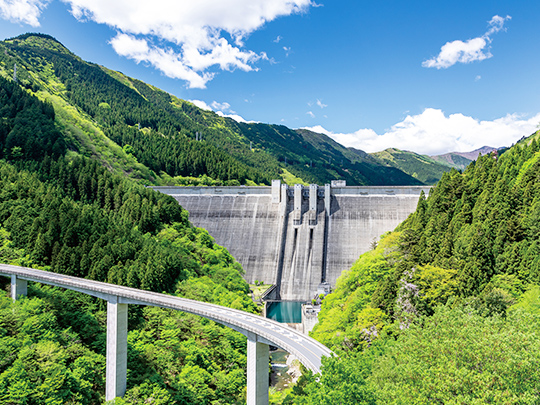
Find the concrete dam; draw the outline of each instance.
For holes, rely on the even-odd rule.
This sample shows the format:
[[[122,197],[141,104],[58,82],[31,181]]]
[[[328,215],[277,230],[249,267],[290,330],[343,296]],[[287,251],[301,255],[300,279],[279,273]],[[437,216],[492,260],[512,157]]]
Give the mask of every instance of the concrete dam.
[[[393,229],[415,211],[421,190],[428,194],[430,187],[366,187],[362,186],[346,187],[342,182],[336,181],[323,187],[316,185],[290,187],[275,179],[270,187],[152,187],[158,191],[173,196],[189,213],[189,219],[195,226],[205,228],[217,243],[227,248],[232,255],[244,268],[246,281],[253,284],[256,280],[276,285],[276,298],[289,301],[305,301],[313,298],[322,282],[328,282],[333,288],[342,271],[349,269],[361,254],[369,250],[373,241],[378,239],[382,234]]]

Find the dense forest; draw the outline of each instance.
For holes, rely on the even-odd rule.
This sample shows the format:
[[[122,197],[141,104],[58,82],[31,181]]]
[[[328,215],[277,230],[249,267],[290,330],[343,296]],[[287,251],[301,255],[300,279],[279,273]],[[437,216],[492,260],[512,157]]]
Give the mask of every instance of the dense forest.
[[[382,173],[396,184],[407,179],[397,168],[380,172],[378,164],[361,152],[348,150],[308,131],[293,131],[285,127],[231,122],[114,71],[81,61],[50,36],[31,34],[0,43],[0,200],[0,261],[201,300],[257,313],[238,263],[203,230],[193,227],[176,200],[145,187],[141,183],[265,184],[276,175],[315,182],[341,176],[359,184]],[[324,360],[322,376],[313,376],[307,370],[294,387],[272,397],[275,404],[536,404],[540,402],[540,220],[540,136],[536,134],[502,153],[482,157],[462,171],[446,172],[429,195],[420,197],[417,210],[394,232],[387,234],[342,275],[334,292],[326,297],[312,336],[331,348],[337,356]],[[73,292],[30,283],[28,298],[13,303],[7,294],[10,280],[0,277],[0,287],[6,293],[0,297],[0,404],[103,404],[106,313],[103,301]],[[240,334],[194,315],[154,308],[130,306],[128,345],[128,392],[117,404],[240,404],[245,402],[246,339]],[[13,77],[13,63],[18,63],[17,77]],[[271,139],[283,136],[282,144]]]
[[[187,213],[170,197],[156,192],[130,180],[113,174],[98,162],[85,157],[65,155],[69,142],[57,128],[54,111],[50,104],[40,101],[12,81],[0,78],[1,121],[0,154],[0,262],[45,269],[51,271],[202,300],[252,312],[258,311],[249,295],[249,287],[242,278],[242,269],[224,248],[217,246],[205,230],[190,226]],[[30,284],[29,298],[13,303],[6,293],[0,299],[0,404],[99,404],[103,402],[104,387],[106,308],[103,301],[74,292]],[[154,308],[131,306],[129,315],[128,392],[118,403],[141,404],[153,397],[153,404],[241,404],[245,395],[246,340],[241,334],[196,316]],[[1,278],[0,283],[4,291],[9,290],[9,279]]]
[[[53,105],[57,114],[57,121],[67,138],[68,148],[88,157],[93,157],[117,172],[149,184],[225,184],[270,184],[270,180],[279,178],[291,184],[296,182],[325,184],[335,179],[345,179],[351,185],[405,185],[422,184],[418,179],[361,151],[347,149],[325,135],[303,130],[293,130],[283,126],[258,123],[241,123],[205,110],[142,82],[101,66],[83,61],[50,36],[42,34],[26,34],[0,43],[0,74],[9,79],[15,75],[19,84]]]
[[[282,403],[293,404],[537,404],[540,400],[540,360],[538,331],[540,327],[540,149],[536,133],[499,156],[492,154],[479,158],[462,173],[455,171],[445,174],[427,198],[422,194],[416,211],[392,233],[385,234],[374,249],[361,256],[351,269],[342,274],[333,293],[324,298],[319,321],[311,335],[328,346],[340,357],[325,360],[321,379],[306,375]]]
[[[389,148],[383,151],[372,153],[371,155],[393,167],[399,168],[425,184],[433,185],[439,181],[444,173],[449,171],[448,165],[443,161],[437,161],[430,157],[425,155],[419,155],[415,153],[401,150],[396,148]]]

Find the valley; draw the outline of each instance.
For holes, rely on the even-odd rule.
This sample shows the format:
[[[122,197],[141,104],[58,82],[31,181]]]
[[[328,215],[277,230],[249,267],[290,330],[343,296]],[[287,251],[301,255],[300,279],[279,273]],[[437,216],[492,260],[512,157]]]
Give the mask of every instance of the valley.
[[[337,355],[322,359],[321,375],[304,370],[294,385],[270,391],[268,402],[276,405],[458,403],[534,404],[538,402],[540,298],[540,133],[526,134],[513,146],[496,150],[488,147],[467,154],[421,155],[393,147],[374,154],[344,147],[325,134],[280,125],[240,122],[221,116],[126,75],[81,59],[48,34],[26,34],[0,42],[0,262],[199,301],[259,315],[264,309],[253,300],[248,282],[279,285],[288,298],[307,301],[321,281],[330,281],[334,290],[322,299],[318,321],[310,335]],[[97,298],[32,282],[27,287],[28,297],[12,302],[9,279],[1,276],[0,317],[0,404],[102,404],[105,400],[107,303]],[[125,394],[115,404],[245,404],[249,339],[240,333],[195,315],[166,309],[131,305],[127,320],[127,384]],[[234,199],[222,191],[236,189]]]

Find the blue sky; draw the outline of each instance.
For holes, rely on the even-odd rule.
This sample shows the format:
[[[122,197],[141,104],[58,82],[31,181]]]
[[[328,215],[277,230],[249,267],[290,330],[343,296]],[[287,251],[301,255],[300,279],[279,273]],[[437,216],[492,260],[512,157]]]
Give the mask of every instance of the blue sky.
[[[539,1],[466,1],[244,0],[0,0],[0,38],[8,38],[27,32],[42,32],[52,35],[83,59],[103,65],[154,85],[198,105],[235,118],[284,125],[293,128],[310,128],[326,133],[345,145],[371,152],[393,147],[429,154],[472,150],[483,145],[506,146],[535,131],[540,119],[539,75],[540,41],[537,25],[540,9]]]

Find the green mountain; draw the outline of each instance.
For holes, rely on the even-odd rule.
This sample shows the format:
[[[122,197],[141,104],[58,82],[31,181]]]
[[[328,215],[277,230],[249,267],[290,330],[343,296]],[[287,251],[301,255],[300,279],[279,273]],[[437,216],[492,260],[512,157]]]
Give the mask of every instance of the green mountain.
[[[440,155],[431,156],[432,159],[442,164],[445,164],[451,167],[453,167],[459,170],[463,170],[473,161],[477,159],[479,155],[486,155],[498,149],[489,146],[485,146],[470,152],[452,152]]]
[[[378,160],[390,166],[395,167],[401,170],[415,178],[424,184],[428,185],[432,185],[439,181],[443,174],[451,169],[451,165],[441,163],[430,157],[425,155],[421,155],[413,152],[405,151],[394,148],[390,148],[383,151],[369,154]]]
[[[476,156],[474,159],[470,159],[461,155],[457,153],[447,153],[447,154],[432,156],[431,158],[439,163],[448,165],[449,167],[453,167],[459,170],[464,170],[472,161],[476,159]]]
[[[217,245],[205,230],[193,227],[188,220],[188,214],[175,200],[105,168],[99,160],[75,154],[74,141],[86,139],[69,132],[77,126],[66,129],[52,104],[41,100],[12,80],[0,77],[0,262],[43,269],[54,272],[171,294],[254,312],[258,311],[249,294],[249,287],[243,279],[241,267],[223,247]],[[7,277],[0,278],[0,403],[55,404],[103,404],[105,387],[106,305],[103,300],[66,290],[30,283],[28,298],[13,303],[8,293],[10,283]],[[246,338],[240,334],[209,321],[184,313],[134,305],[129,310],[128,389],[125,399],[114,402],[120,404],[158,403],[165,404],[239,404],[245,401]],[[97,147],[91,157],[98,157],[109,149]]]
[[[362,184],[380,185],[385,184],[406,185],[421,185],[421,182],[399,168],[393,167],[372,157],[371,155],[363,151],[351,148],[347,148],[338,143],[324,134],[317,133],[304,129],[298,129],[294,132],[301,136],[301,142],[310,144],[313,149],[318,151],[328,160],[328,164],[332,167],[339,166],[342,170],[336,169],[330,172],[331,175],[336,174],[342,179],[346,180],[348,185],[357,185],[360,178]],[[304,164],[307,178],[312,169],[310,166],[311,161]],[[330,176],[325,178],[325,182],[339,178]],[[327,173],[321,173],[320,176],[324,176]]]
[[[385,235],[373,249],[361,256],[351,269],[342,274],[334,291],[323,300],[319,321],[311,335],[334,350],[339,356],[325,361],[321,378],[307,378],[289,394],[288,403],[301,404],[332,403],[393,404],[424,403],[537,403],[540,399],[537,387],[540,382],[538,329],[540,322],[540,132],[503,152],[484,155],[468,165],[463,173],[454,169],[445,173],[427,197],[421,197],[416,211],[393,232]]]
[[[113,171],[150,184],[269,184],[273,178],[281,178],[286,181],[324,184],[333,179],[345,179],[351,185],[390,185],[421,184],[418,180],[394,167],[386,165],[362,153],[352,153],[326,136],[305,131],[295,131],[283,126],[252,123],[240,123],[199,108],[145,83],[98,65],[83,61],[50,36],[39,34],[26,34],[0,43],[0,75],[8,79],[14,79],[29,92],[53,105],[58,129],[65,135],[69,152],[94,158]],[[22,145],[23,153],[29,153]]]
[[[240,267],[225,249],[216,245],[206,231],[190,226],[186,212],[172,198],[142,186],[138,181],[155,182],[176,181],[160,165],[173,172],[182,169],[200,176],[228,172],[220,181],[265,179],[265,173],[241,160],[239,152],[228,160],[206,136],[213,134],[228,147],[246,145],[242,130],[261,141],[260,149],[284,150],[271,139],[281,136],[291,143],[292,156],[312,148],[329,159],[349,159],[352,179],[362,170],[378,170],[373,156],[342,147],[314,133],[258,124],[239,124],[224,120],[144,84],[80,60],[50,37],[29,34],[0,44],[0,244],[0,261],[172,294],[256,312]],[[331,347],[338,356],[324,360],[322,376],[305,375],[282,395],[272,393],[274,404],[324,404],[493,403],[532,404],[540,402],[540,347],[538,335],[540,316],[540,132],[502,153],[482,156],[461,173],[455,170],[445,173],[427,198],[421,197],[416,212],[394,232],[388,234],[339,279],[336,290],[325,298],[313,336]],[[30,283],[28,298],[13,303],[7,294],[0,294],[0,403],[102,404],[104,392],[106,310],[103,301],[73,292]],[[128,392],[116,404],[245,404],[246,338],[238,333],[192,315],[155,308],[130,306],[128,361]],[[268,150],[257,157],[293,176],[302,165],[282,162]],[[337,163],[330,160],[319,172],[331,175]],[[161,151],[165,147],[176,148],[182,159]],[[9,289],[9,279],[0,277],[0,291]],[[204,136],[202,141],[193,141],[192,128]],[[156,104],[178,114],[159,113]],[[78,76],[92,78],[79,83]],[[219,137],[229,133],[228,142]]]
[[[408,174],[427,185],[432,185],[439,181],[443,174],[454,168],[461,171],[465,170],[469,164],[477,159],[479,155],[485,155],[497,150],[496,148],[485,146],[470,152],[453,152],[445,154],[432,156],[422,155],[413,152],[400,150],[395,148],[390,148],[380,152],[372,153],[370,155],[383,164],[394,167]]]

